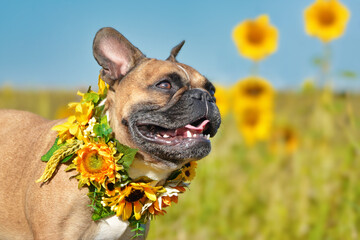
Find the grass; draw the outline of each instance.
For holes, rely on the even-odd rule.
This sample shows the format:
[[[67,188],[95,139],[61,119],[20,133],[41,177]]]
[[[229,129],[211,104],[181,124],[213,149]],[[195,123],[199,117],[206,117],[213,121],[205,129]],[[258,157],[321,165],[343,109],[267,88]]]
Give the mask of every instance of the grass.
[[[285,143],[280,142],[280,147],[274,152],[268,143],[260,143],[252,147],[246,146],[231,116],[225,118],[218,134],[213,140],[213,150],[209,156],[199,162],[196,178],[192,183],[189,191],[179,197],[179,203],[168,209],[166,215],[158,217],[152,222],[148,239],[272,239],[276,240],[289,239],[308,239],[312,240],[323,239],[359,239],[360,227],[360,165],[360,113],[356,107],[360,97],[355,94],[331,95],[333,94],[314,91],[305,93],[285,92],[277,94],[275,121],[276,126],[290,125],[296,133],[298,144],[297,150],[290,154],[285,151]],[[73,92],[36,92],[18,91],[3,88],[0,92],[0,108],[12,108],[29,110],[49,118],[56,118],[58,108],[75,99]]]

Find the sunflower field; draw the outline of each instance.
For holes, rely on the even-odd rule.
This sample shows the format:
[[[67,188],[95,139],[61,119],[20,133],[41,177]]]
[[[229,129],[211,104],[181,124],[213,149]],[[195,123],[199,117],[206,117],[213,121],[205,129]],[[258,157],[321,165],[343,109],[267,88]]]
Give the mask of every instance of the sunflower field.
[[[198,162],[196,175],[188,192],[179,197],[179,202],[166,210],[167,214],[157,217],[151,224],[148,239],[177,239],[181,240],[196,239],[237,239],[274,240],[305,239],[315,240],[330,239],[360,239],[360,112],[357,107],[360,101],[360,93],[333,90],[331,67],[331,43],[345,34],[351,12],[340,0],[315,0],[303,12],[305,34],[319,40],[323,46],[324,53],[317,65],[320,76],[312,81],[305,81],[300,89],[289,91],[278,91],[272,85],[270,80],[259,74],[259,63],[277,51],[280,33],[267,14],[262,14],[251,19],[239,19],[239,23],[233,26],[232,40],[240,56],[250,60],[253,66],[248,76],[235,82],[230,86],[221,85],[221,79],[212,79],[216,86],[215,96],[222,116],[222,124],[217,135],[212,140],[212,151],[209,156]],[[10,108],[30,111],[51,119],[64,118],[69,115],[66,103],[78,100],[73,91],[26,91],[16,90],[10,87],[2,87],[0,91],[0,108]],[[355,73],[347,73],[354,78]]]

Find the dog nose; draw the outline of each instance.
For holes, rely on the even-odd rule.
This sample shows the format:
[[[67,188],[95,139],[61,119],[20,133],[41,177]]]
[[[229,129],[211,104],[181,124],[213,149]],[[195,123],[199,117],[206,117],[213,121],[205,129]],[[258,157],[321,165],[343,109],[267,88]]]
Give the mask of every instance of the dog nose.
[[[210,96],[211,95],[207,92],[203,90],[197,89],[191,89],[193,90],[189,90],[191,91],[190,96],[195,99],[202,101],[214,102],[214,98]]]

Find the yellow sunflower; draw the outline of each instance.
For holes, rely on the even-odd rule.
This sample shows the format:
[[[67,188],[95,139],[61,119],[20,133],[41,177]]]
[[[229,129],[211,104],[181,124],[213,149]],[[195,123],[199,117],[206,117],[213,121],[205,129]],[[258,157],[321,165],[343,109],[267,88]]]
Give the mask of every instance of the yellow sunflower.
[[[215,91],[216,105],[218,106],[221,116],[224,117],[227,115],[230,109],[230,103],[229,94],[229,90],[223,86],[217,85],[216,86],[216,93]]]
[[[241,80],[236,83],[232,88],[231,92],[231,96],[233,100],[233,109],[236,115],[239,108],[241,112],[243,108],[247,108],[254,105],[258,108],[271,108],[273,105],[274,93],[274,89],[268,81],[263,78],[252,76]]]
[[[257,61],[261,60],[264,58],[273,53],[277,50],[278,34],[276,27],[272,26],[269,22],[269,17],[266,15],[260,15],[257,19],[253,20],[246,20],[236,26],[233,31],[232,36],[240,54],[245,57]]]
[[[188,183],[192,181],[196,175],[197,162],[193,161],[192,161],[188,163],[184,165],[185,166],[181,169],[181,173],[182,179],[185,183]]]
[[[270,150],[275,153],[280,152],[278,151],[283,151],[287,154],[291,154],[295,152],[297,149],[299,144],[298,135],[294,128],[293,128],[289,126],[283,126],[285,127],[280,127],[274,130],[271,137],[270,144]]]
[[[120,187],[116,187],[115,184],[115,182],[108,179],[104,182],[103,186],[105,189],[106,196],[107,195],[111,197],[117,195],[115,194],[120,192]]]
[[[127,220],[134,214],[136,220],[140,220],[143,205],[147,200],[156,201],[157,199],[156,195],[157,191],[163,187],[153,187],[148,184],[144,183],[136,183],[132,182],[123,188],[118,194],[113,197],[106,198],[105,196],[102,200],[103,207],[110,206],[111,210],[115,212],[117,216],[122,216],[123,221]]]
[[[273,117],[272,111],[268,109],[257,108],[252,106],[244,109],[240,112],[236,112],[235,117],[236,123],[239,130],[242,134],[247,145],[252,145],[258,141],[263,141],[268,139],[270,135]]]
[[[77,152],[77,157],[73,160],[73,164],[70,165],[67,170],[75,169],[80,173],[77,177],[79,180],[79,188],[86,184],[90,186],[90,182],[98,188],[101,188],[101,184],[102,184],[107,180],[114,183],[116,177],[118,176],[117,171],[122,169],[122,166],[117,165],[115,159],[112,154],[113,150],[109,148],[106,144],[102,143],[89,143]]]
[[[341,36],[344,32],[350,16],[349,10],[342,4],[337,0],[315,0],[317,1],[305,9],[304,13],[305,23],[305,30],[308,35],[312,36],[317,37],[324,42],[328,42]]]

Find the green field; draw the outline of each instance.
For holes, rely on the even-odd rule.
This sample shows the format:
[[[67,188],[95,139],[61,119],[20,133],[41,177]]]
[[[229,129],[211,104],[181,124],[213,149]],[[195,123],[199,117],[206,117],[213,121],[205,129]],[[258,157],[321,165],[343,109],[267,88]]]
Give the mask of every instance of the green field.
[[[252,147],[246,146],[231,116],[225,118],[218,134],[213,140],[213,150],[209,156],[199,162],[197,173],[189,191],[179,197],[179,203],[167,209],[167,215],[158,217],[152,223],[148,239],[266,239],[283,240],[294,239],[360,239],[360,127],[358,105],[360,96],[353,94],[324,94],[318,90],[306,93],[294,92],[278,93],[275,100],[275,126],[291,126],[295,131],[298,144],[294,153],[286,153],[284,142],[277,142],[277,151],[272,151],[267,142],[259,143]],[[16,91],[10,88],[0,90],[0,108],[11,108],[28,110],[48,118],[55,118],[59,109],[71,101],[77,100],[75,92],[37,91]]]

